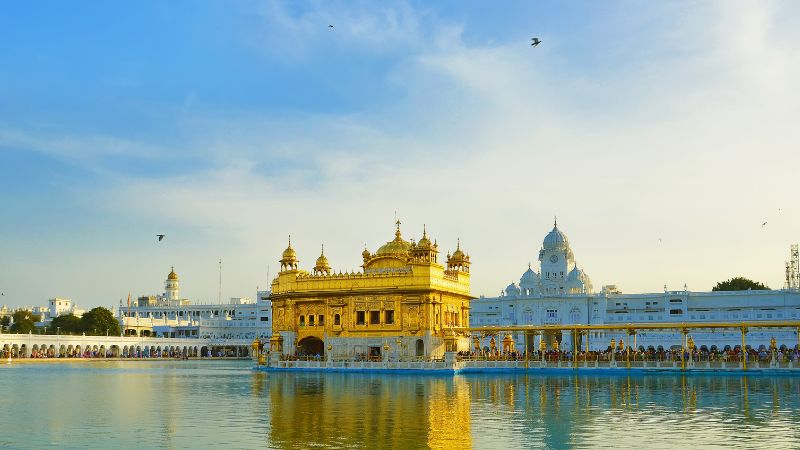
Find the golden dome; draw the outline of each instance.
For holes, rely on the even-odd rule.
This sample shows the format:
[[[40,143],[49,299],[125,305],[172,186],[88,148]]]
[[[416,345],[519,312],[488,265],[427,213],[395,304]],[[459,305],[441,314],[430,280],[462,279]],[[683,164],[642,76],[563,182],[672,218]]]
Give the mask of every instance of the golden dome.
[[[427,236],[425,224],[423,230],[423,235],[422,237],[417,244],[417,247],[421,249],[428,249],[431,247],[431,243]]]
[[[171,271],[168,275],[168,280],[173,280],[177,281],[178,280],[178,276],[174,271],[174,265],[171,269]]]
[[[396,223],[397,226],[394,240],[388,242],[382,246],[376,251],[375,255],[407,255],[412,246],[410,243],[402,239],[399,226],[401,225],[399,219]]]
[[[461,260],[465,259],[465,255],[461,249],[460,248],[460,237],[457,242],[457,247],[456,251],[452,254],[452,259],[455,260]]]
[[[289,236],[289,241],[288,246],[284,251],[282,254],[282,259],[285,260],[296,260],[297,258],[296,252],[291,246],[291,236]]]
[[[316,261],[316,266],[323,267],[323,266],[326,267],[329,265],[327,258],[323,254],[318,257]]]
[[[317,258],[316,263],[314,268],[315,272],[324,272],[326,273],[331,269],[327,258],[324,254],[324,244],[321,251],[321,255]]]

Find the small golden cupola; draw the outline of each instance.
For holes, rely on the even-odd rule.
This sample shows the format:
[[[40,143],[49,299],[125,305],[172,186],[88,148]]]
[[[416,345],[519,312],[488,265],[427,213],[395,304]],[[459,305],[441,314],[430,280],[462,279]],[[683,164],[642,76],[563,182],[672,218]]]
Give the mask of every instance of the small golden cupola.
[[[437,244],[432,244],[427,235],[426,225],[423,225],[423,235],[417,244],[413,247],[411,251],[414,261],[416,262],[437,263]]]
[[[175,272],[174,269],[174,265],[171,269],[171,271],[168,275],[168,280],[173,280],[177,281],[178,280],[178,276]]]
[[[466,272],[469,272],[470,260],[469,255],[464,253],[460,248],[460,237],[457,241],[457,248],[452,255],[448,254],[447,265],[449,270],[458,270]]]
[[[362,256],[365,264],[371,257],[371,255],[367,247],[366,242],[362,254]]]
[[[288,246],[283,252],[281,260],[279,261],[281,265],[281,271],[297,270],[299,262],[297,258],[296,251],[292,248],[291,243],[291,236],[289,236]]]
[[[315,266],[313,270],[315,275],[326,275],[330,274],[330,266],[327,258],[324,254],[324,245],[322,245],[321,252],[320,256],[317,258]]]

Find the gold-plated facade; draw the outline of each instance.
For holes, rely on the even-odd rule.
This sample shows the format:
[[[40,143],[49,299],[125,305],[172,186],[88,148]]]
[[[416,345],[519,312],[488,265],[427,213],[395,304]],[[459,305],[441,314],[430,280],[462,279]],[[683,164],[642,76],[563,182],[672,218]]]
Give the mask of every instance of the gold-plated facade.
[[[438,243],[430,240],[425,229],[418,242],[404,240],[397,221],[394,239],[379,247],[374,253],[364,248],[362,271],[347,273],[333,271],[324,252],[318,258],[312,273],[300,269],[297,255],[290,242],[280,261],[281,270],[272,283],[273,330],[283,338],[282,354],[321,355],[332,351],[335,357],[365,356],[370,357],[440,357],[445,350],[445,334],[455,350],[469,350],[468,340],[470,289],[470,258],[460,247],[460,241],[452,255],[448,254],[444,265],[440,263]]]

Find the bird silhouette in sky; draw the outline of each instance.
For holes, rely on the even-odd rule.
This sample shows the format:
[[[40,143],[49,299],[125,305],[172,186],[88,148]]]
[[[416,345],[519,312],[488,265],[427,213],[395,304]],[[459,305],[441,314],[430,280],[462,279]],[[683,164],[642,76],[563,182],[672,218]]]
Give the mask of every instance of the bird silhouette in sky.
[[[329,23],[328,28],[334,28],[334,25],[330,24]]]
[[[535,37],[531,39],[532,41],[531,46],[534,47],[538,46],[542,41],[537,37]]]
[[[158,242],[160,242],[164,239],[165,235],[163,234],[157,234]]]
[[[762,223],[761,226],[763,229],[767,223],[766,221]]]

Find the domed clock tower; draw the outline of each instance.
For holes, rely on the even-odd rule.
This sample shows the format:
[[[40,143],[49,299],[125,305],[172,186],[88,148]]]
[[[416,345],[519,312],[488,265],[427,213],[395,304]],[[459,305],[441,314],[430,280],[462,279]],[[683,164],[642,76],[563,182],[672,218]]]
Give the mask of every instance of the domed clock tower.
[[[552,230],[544,239],[539,255],[539,260],[541,264],[540,275],[540,279],[543,293],[547,295],[557,295],[567,293],[566,288],[566,283],[569,272],[569,265],[574,262],[574,256],[570,248],[568,239],[565,234],[558,229],[556,221]]]

